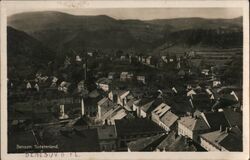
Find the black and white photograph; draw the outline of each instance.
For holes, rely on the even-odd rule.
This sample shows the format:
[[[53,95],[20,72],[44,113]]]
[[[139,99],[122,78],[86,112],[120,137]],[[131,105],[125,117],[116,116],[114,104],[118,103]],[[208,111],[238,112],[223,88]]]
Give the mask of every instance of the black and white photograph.
[[[33,155],[36,159],[38,154],[60,153],[73,154],[94,152],[105,153],[121,152],[125,154],[150,152],[155,153],[167,153],[175,152],[180,153],[229,152],[244,153],[244,144],[248,144],[248,139],[243,139],[244,132],[250,127],[243,124],[243,117],[248,115],[249,104],[244,89],[245,82],[249,83],[249,78],[244,82],[244,65],[249,69],[249,61],[245,65],[244,58],[244,42],[244,7],[145,7],[87,8],[72,7],[70,3],[62,3],[64,8],[47,9],[45,5],[38,8],[14,7],[6,11],[6,106],[1,106],[1,111],[5,109],[6,115],[6,137],[6,154],[24,154],[28,157]]]

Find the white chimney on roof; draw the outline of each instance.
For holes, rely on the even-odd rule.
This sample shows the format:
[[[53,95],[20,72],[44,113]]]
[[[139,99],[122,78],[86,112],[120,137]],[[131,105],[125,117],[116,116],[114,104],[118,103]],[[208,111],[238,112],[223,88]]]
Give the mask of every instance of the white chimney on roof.
[[[177,92],[177,91],[174,86],[172,89],[176,94]]]
[[[233,95],[237,102],[238,100],[238,98],[234,91],[233,91],[229,94],[232,95]]]

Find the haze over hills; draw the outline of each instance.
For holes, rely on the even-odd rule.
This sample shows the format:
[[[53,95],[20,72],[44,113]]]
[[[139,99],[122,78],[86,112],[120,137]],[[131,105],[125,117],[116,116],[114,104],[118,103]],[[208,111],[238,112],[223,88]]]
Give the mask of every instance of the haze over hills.
[[[219,48],[242,47],[242,17],[231,19],[215,19],[193,18],[162,19],[146,21],[138,20],[118,20],[105,15],[95,16],[77,16],[59,12],[47,11],[45,12],[33,12],[16,14],[8,18],[8,25],[25,32],[40,41],[46,46],[59,54],[63,54],[72,50],[78,51],[96,49],[109,50],[136,50],[140,52],[152,53],[160,51],[163,52],[171,48],[200,48],[204,47]]]

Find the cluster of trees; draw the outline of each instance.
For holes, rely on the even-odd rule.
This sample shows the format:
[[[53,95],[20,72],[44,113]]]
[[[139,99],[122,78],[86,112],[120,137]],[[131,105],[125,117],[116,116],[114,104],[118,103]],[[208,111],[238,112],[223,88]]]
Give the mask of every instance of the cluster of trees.
[[[169,41],[179,44],[185,44],[189,46],[201,45],[214,47],[221,48],[227,48],[242,47],[243,41],[243,32],[239,30],[239,31],[218,30],[216,29],[190,29],[188,30],[184,30],[171,33],[166,37],[168,42]]]

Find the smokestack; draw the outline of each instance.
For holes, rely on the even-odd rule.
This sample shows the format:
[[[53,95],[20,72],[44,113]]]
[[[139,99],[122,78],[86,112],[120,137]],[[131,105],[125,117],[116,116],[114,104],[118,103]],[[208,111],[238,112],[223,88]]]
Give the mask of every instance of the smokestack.
[[[82,97],[81,104],[81,116],[84,116],[85,112],[85,110],[84,101]]]

